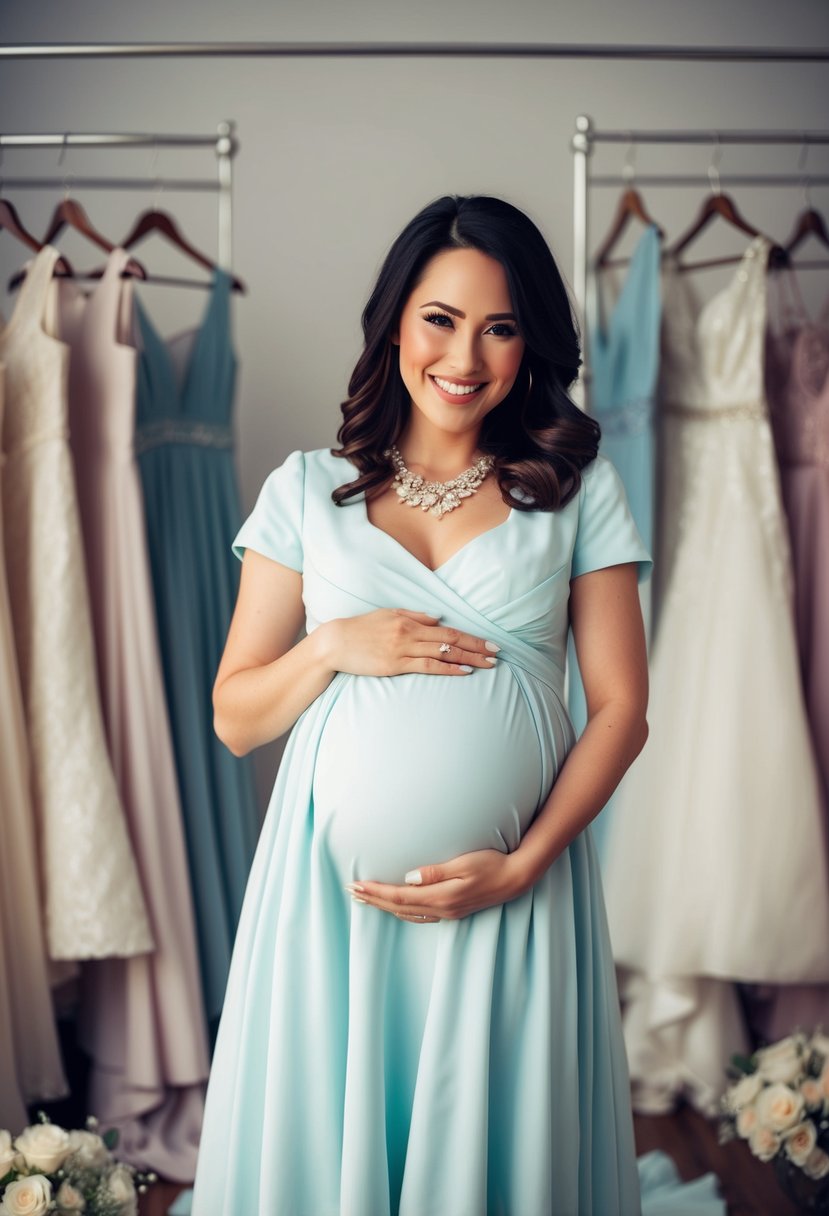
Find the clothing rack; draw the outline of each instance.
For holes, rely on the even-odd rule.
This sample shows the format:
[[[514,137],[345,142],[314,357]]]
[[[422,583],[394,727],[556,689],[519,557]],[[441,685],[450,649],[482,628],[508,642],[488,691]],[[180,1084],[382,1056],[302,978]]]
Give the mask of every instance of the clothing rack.
[[[829,48],[797,47],[670,46],[631,44],[420,42],[339,42],[276,42],[23,44],[0,46],[0,59],[65,58],[145,58],[152,57],[201,58],[466,58],[584,59],[737,62],[829,62]]]
[[[232,161],[239,148],[233,121],[224,121],[218,124],[216,135],[159,134],[143,133],[108,133],[18,134],[0,133],[0,158],[5,148],[30,148],[59,147],[64,152],[68,147],[101,148],[152,148],[157,152],[163,148],[214,148],[218,172],[215,178],[180,179],[151,175],[146,178],[77,177],[70,173],[63,177],[11,178],[0,176],[0,194],[4,187],[31,188],[69,188],[70,183],[81,188],[169,189],[173,190],[214,191],[218,193],[218,265],[229,272],[232,268]]]
[[[574,155],[574,256],[573,289],[579,316],[585,318],[588,290],[589,231],[589,198],[592,187],[632,185],[633,173],[590,175],[590,157],[597,143],[618,143],[634,147],[639,144],[662,145],[692,144],[713,147],[724,145],[798,145],[805,149],[814,146],[829,145],[829,130],[598,130],[589,116],[578,115],[571,144]],[[719,185],[805,186],[829,184],[829,175],[808,173],[804,170],[797,173],[716,175]],[[643,175],[635,173],[636,185],[661,186],[712,185],[710,176],[668,173]],[[582,404],[587,406],[590,381],[588,334],[583,336],[583,367],[580,379]]]

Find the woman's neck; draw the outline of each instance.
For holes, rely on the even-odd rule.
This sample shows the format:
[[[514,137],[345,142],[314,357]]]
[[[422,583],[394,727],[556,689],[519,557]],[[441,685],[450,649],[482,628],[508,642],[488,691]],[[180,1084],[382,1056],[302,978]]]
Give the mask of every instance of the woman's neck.
[[[454,434],[432,427],[419,425],[411,418],[400,437],[397,446],[408,468],[433,480],[449,480],[474,464],[479,455],[478,444],[480,429]]]

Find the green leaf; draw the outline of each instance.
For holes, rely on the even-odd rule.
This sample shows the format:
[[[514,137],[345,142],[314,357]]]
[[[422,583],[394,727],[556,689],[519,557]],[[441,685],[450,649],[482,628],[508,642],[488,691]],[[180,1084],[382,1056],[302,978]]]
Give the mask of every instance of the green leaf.
[[[756,1070],[756,1063],[754,1058],[739,1054],[734,1054],[731,1058],[731,1062],[741,1075],[752,1075]]]
[[[117,1128],[111,1128],[102,1135],[102,1139],[107,1148],[111,1151],[113,1151],[117,1145],[119,1140],[119,1132]]]

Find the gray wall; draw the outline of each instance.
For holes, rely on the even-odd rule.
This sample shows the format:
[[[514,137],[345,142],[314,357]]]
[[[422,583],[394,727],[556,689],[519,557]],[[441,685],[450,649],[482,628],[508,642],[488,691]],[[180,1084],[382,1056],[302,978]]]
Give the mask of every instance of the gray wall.
[[[359,314],[375,270],[395,232],[423,203],[444,192],[501,194],[529,211],[549,238],[568,279],[572,273],[572,158],[569,147],[575,115],[585,112],[604,127],[816,127],[827,124],[827,65],[788,65],[496,60],[172,60],[13,62],[0,66],[0,131],[111,130],[210,132],[225,117],[237,121],[241,150],[235,166],[235,268],[248,284],[248,295],[235,299],[235,340],[241,364],[237,410],[239,466],[245,504],[250,505],[266,473],[292,449],[332,443],[348,375],[359,349]],[[0,2],[2,42],[226,40],[464,40],[829,46],[829,7],[824,0],[696,0],[692,4],[669,0],[582,0],[578,5],[529,0],[418,0],[418,4],[364,0],[269,4],[248,0],[128,5],[86,0]],[[750,222],[784,239],[803,200],[797,191],[752,190],[735,196]],[[91,191],[80,195],[95,222],[116,240],[153,196]],[[214,196],[163,195],[193,243],[214,252],[217,222]],[[143,294],[161,329],[178,330],[195,323],[205,302],[204,293],[146,288]],[[63,166],[74,173],[152,175],[153,154],[69,151]],[[671,236],[685,226],[698,208],[701,190],[646,190],[650,208]],[[796,169],[799,149],[726,149],[721,170]],[[641,150],[638,169],[682,168],[705,173],[707,149]],[[8,191],[30,229],[42,233],[60,192]],[[0,174],[55,174],[57,151],[7,151]],[[213,174],[212,152],[169,152],[158,156],[159,174]],[[139,253],[150,270],[191,273],[183,259],[152,240]],[[597,190],[592,207],[593,234],[599,239],[612,213],[616,192]],[[698,253],[743,247],[740,235],[712,231],[700,240]],[[15,241],[1,237],[0,285],[25,257]],[[618,171],[625,149],[605,146],[596,153],[596,170]],[[97,256],[71,236],[60,243],[82,265],[98,264]],[[829,154],[815,151],[809,165],[829,172]],[[719,270],[700,277],[703,292],[719,285]],[[814,203],[825,210],[829,191],[814,189]],[[0,307],[7,315],[13,300],[0,294]]]

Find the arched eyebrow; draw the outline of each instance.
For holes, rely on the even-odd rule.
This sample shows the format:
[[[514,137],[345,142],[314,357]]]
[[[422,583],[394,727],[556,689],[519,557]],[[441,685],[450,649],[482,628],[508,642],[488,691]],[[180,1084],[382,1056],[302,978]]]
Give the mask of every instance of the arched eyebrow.
[[[460,310],[442,302],[438,301],[431,301],[418,306],[421,308],[432,306],[436,306],[457,317],[462,319],[466,319],[466,314]],[[515,321],[517,319],[513,313],[509,312],[504,313],[490,314],[485,317],[485,320],[490,321],[510,320]]]

